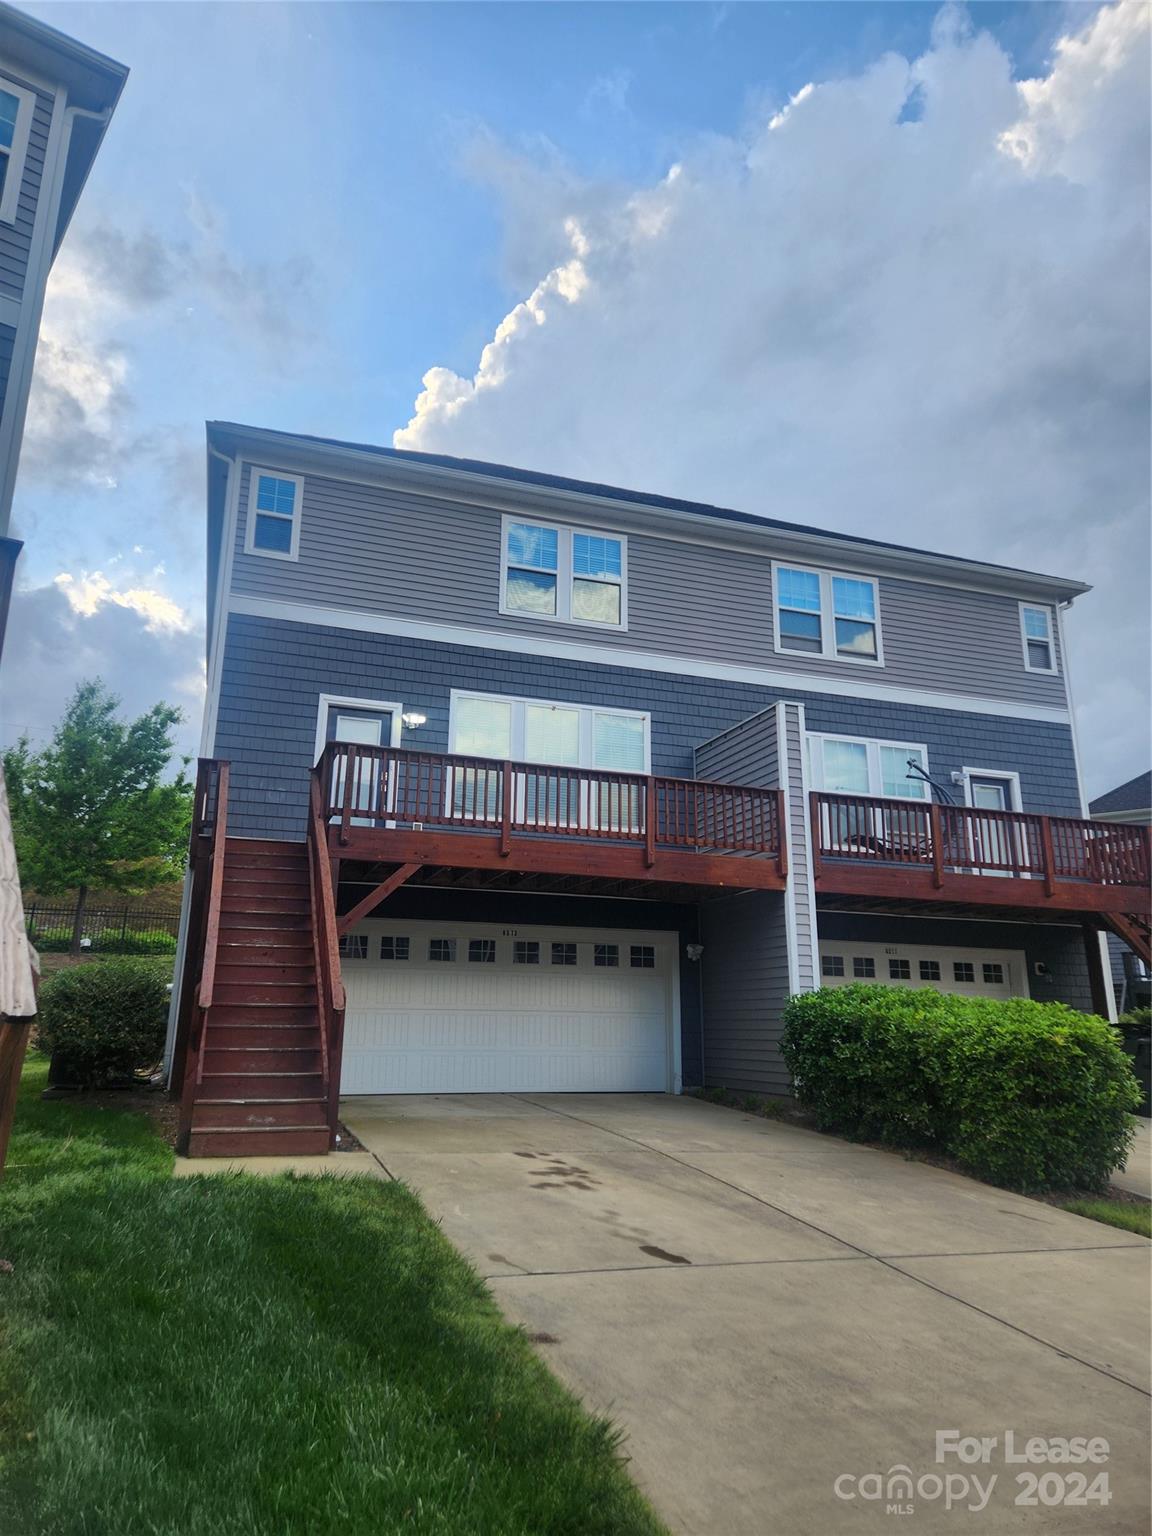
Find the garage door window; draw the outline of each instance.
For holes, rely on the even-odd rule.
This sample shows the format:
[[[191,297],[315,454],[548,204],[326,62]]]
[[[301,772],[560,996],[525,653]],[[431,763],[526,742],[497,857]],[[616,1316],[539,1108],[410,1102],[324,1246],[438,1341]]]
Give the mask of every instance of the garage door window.
[[[449,938],[434,938],[429,941],[429,962],[454,962],[456,958],[456,940]]]
[[[595,944],[594,949],[594,966],[599,967],[619,967],[619,946],[614,944]]]
[[[890,959],[889,964],[889,973],[890,979],[899,980],[907,980],[911,978],[910,962],[906,959]]]
[[[400,936],[383,936],[380,941],[380,959],[386,961],[407,961],[410,957],[410,941],[408,937]]]
[[[578,955],[576,943],[560,942],[554,942],[551,946],[551,961],[553,965],[568,966],[577,966]]]
[[[630,963],[633,968],[655,969],[655,947],[651,945],[631,945],[630,950]]]
[[[1002,985],[1004,981],[1004,969],[1001,963],[983,963],[983,977],[985,985]]]
[[[339,955],[343,959],[367,960],[368,942],[367,935],[361,934],[344,934],[339,937]]]
[[[540,943],[536,941],[515,941],[513,948],[513,960],[514,964],[539,965],[540,961]]]
[[[845,975],[845,966],[844,957],[840,955],[825,955],[822,959],[822,972],[824,976],[836,977]]]
[[[939,981],[941,977],[941,968],[939,962],[935,960],[920,960],[919,965],[920,980],[929,981]]]
[[[972,984],[976,981],[974,963],[965,961],[966,962],[953,962],[953,972],[954,982]]]
[[[468,962],[473,963],[494,963],[496,959],[496,943],[494,939],[481,938],[469,940],[468,951]]]
[[[876,972],[874,959],[870,957],[862,957],[858,956],[853,958],[853,974],[856,979],[870,979],[875,977]]]

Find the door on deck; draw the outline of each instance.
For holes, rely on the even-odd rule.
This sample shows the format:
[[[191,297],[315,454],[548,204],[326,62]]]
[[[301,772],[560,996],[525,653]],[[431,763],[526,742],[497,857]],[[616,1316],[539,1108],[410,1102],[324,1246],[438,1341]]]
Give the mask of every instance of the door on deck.
[[[328,709],[325,740],[377,747],[391,744],[394,714],[390,711],[367,709],[331,704]],[[378,759],[364,758],[356,762],[351,789],[352,809],[373,814],[352,816],[351,825],[369,826],[382,817],[388,795]],[[344,804],[346,763],[341,760],[336,763],[333,787],[334,804]]]

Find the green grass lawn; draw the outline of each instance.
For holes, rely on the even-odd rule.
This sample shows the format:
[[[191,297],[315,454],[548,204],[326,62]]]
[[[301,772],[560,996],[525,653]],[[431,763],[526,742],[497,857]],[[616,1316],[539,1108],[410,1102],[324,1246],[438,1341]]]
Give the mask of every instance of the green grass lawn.
[[[171,1154],[144,1116],[39,1099],[47,1064],[30,1058],[0,1201],[0,1256],[14,1267],[0,1279],[0,1530],[6,1536],[380,1536],[393,1532],[629,1536],[663,1529],[626,1476],[611,1426],[584,1413],[501,1316],[480,1282],[402,1185],[359,1178],[170,1177]]]
[[[1066,1202],[1064,1208],[1076,1214],[1147,1237],[1152,1238],[1152,1204],[1104,1199],[1085,1198]]]

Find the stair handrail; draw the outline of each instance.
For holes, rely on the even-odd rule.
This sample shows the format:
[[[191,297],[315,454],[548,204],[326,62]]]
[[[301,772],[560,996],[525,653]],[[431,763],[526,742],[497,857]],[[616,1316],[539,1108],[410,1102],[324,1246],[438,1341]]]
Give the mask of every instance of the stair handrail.
[[[346,1001],[340,965],[335,903],[328,851],[319,771],[314,769],[311,776],[307,842],[309,865],[314,955],[316,960],[317,994],[320,1015],[322,1071],[328,1105],[329,1129],[334,1135],[339,1091],[332,1063],[339,1060],[339,1047]]]
[[[229,761],[218,761],[216,804],[211,837],[211,874],[205,932],[204,956],[198,991],[198,1001],[201,1011],[212,1007],[222,906],[230,769]]]

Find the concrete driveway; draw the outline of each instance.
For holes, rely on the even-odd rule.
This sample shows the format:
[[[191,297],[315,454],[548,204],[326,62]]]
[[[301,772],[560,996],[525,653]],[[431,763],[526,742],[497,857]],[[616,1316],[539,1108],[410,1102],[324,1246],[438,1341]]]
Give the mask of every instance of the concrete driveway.
[[[621,1425],[633,1473],[673,1530],[709,1536],[831,1536],[862,1529],[1140,1533],[1148,1532],[1149,1242],[904,1158],[684,1098],[641,1095],[577,1096],[499,1095],[351,1099],[342,1106],[343,1119],[391,1174],[408,1182],[486,1279],[506,1315],[526,1328],[555,1372],[590,1406]],[[1108,1459],[1084,1466],[1007,1461],[1008,1432],[1018,1455],[1031,1437],[1100,1437]],[[936,1431],[994,1439],[974,1463],[937,1452]]]

